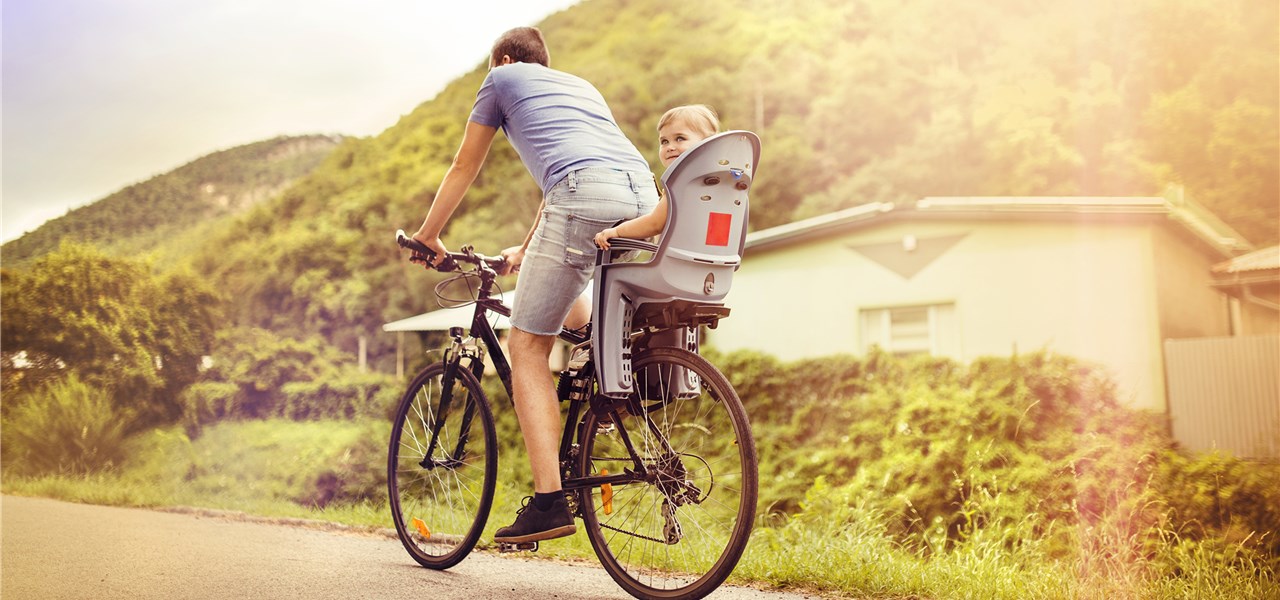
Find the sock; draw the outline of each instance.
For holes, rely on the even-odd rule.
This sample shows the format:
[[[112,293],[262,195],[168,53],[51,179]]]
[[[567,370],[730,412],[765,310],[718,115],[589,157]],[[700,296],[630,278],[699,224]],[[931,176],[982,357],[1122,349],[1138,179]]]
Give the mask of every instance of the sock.
[[[563,496],[562,490],[558,490],[550,493],[535,493],[532,502],[539,511],[547,511],[552,507],[557,498]]]

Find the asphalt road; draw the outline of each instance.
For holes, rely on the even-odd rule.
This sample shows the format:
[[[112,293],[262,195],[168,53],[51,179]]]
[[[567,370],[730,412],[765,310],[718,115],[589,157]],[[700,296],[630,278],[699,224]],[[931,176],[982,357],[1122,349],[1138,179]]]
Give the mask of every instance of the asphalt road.
[[[0,595],[6,600],[80,598],[91,599],[118,598],[194,599],[215,598],[364,598],[421,600],[427,598],[565,599],[629,598],[599,566],[476,553],[449,571],[434,571],[416,566],[395,538],[216,516],[75,504],[45,499],[5,496],[0,501]],[[724,586],[709,598],[798,600],[807,596]]]

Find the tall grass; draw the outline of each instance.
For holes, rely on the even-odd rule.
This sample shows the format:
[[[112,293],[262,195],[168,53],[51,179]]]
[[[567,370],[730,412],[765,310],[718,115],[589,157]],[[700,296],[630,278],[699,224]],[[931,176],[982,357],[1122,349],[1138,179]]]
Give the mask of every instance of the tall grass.
[[[109,393],[85,383],[73,375],[51,383],[28,396],[22,395],[6,400],[18,404],[8,411],[3,424],[4,470],[19,474],[53,473],[76,475],[96,472],[120,464],[126,455],[126,427],[130,421],[129,415],[114,410]]]

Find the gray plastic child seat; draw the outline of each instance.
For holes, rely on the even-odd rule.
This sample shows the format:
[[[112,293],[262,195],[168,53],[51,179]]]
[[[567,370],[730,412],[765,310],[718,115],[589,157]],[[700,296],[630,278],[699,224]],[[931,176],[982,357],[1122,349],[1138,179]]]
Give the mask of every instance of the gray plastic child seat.
[[[619,397],[632,391],[631,344],[633,327],[665,331],[672,344],[696,350],[697,324],[713,324],[728,312],[721,303],[731,287],[733,273],[740,265],[747,231],[748,193],[759,161],[760,141],[756,134],[746,131],[729,131],[706,139],[671,163],[662,178],[668,204],[667,222],[658,245],[619,237],[610,241],[610,250],[599,253],[594,279],[593,357],[602,394]],[[611,263],[614,250],[647,250],[655,253],[649,262]],[[681,387],[696,389],[697,381],[689,381]],[[640,314],[642,323],[632,322]]]

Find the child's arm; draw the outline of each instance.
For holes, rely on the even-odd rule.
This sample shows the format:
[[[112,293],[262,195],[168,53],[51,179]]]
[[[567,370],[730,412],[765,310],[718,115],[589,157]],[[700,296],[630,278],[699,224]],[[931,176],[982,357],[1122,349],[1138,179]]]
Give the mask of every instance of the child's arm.
[[[608,228],[595,235],[595,243],[604,250],[609,248],[608,240],[615,237],[625,237],[635,239],[645,239],[661,233],[666,224],[667,216],[667,200],[665,194],[651,213],[627,221],[615,227]]]

